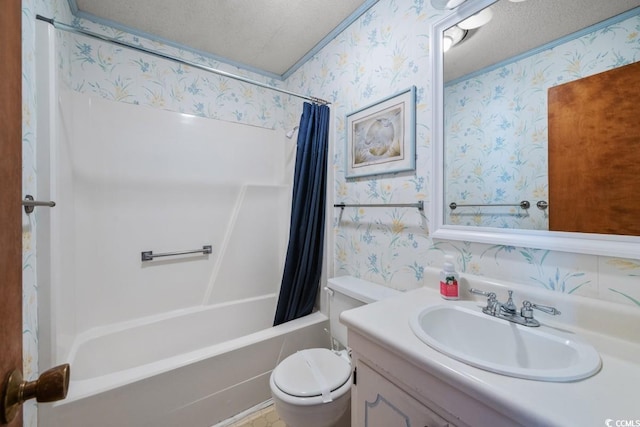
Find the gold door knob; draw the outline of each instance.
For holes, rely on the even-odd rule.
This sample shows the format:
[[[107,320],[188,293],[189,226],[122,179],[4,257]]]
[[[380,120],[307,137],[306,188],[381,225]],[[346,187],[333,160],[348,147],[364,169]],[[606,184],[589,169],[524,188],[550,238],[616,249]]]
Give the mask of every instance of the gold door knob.
[[[20,405],[27,400],[34,398],[39,402],[51,402],[64,399],[68,391],[70,375],[70,364],[63,364],[48,370],[41,374],[37,380],[33,381],[24,381],[20,370],[14,370],[8,377],[3,393],[1,402],[3,407],[0,416],[2,423],[9,423],[16,415],[19,411]]]

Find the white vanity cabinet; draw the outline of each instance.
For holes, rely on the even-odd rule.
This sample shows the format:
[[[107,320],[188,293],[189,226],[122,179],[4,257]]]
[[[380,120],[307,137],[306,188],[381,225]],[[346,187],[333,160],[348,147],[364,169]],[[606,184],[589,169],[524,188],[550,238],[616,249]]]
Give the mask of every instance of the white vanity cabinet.
[[[422,427],[450,427],[454,426],[417,400],[412,397],[359,359],[356,363],[357,377],[357,385],[353,387],[352,402],[352,427],[360,426],[365,427],[415,426]]]
[[[349,330],[349,344],[352,349],[352,360],[355,371],[355,383],[352,387],[352,427],[469,427],[473,426],[512,427],[522,425],[516,420],[505,416],[486,405],[481,401],[455,388],[393,352],[353,330]]]

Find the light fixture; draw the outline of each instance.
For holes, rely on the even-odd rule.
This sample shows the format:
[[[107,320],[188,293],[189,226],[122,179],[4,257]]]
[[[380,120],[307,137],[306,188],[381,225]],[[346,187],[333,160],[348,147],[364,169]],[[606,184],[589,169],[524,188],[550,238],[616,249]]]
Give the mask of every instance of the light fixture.
[[[442,10],[448,10],[457,7],[466,1],[467,0],[431,0],[431,4],[435,9]]]
[[[457,25],[464,30],[469,30],[473,29],[478,28],[486,24],[491,20],[493,16],[493,11],[488,7],[464,20]]]
[[[443,52],[447,52],[451,47],[462,41],[467,34],[467,30],[464,30],[457,26],[453,26],[443,32]]]

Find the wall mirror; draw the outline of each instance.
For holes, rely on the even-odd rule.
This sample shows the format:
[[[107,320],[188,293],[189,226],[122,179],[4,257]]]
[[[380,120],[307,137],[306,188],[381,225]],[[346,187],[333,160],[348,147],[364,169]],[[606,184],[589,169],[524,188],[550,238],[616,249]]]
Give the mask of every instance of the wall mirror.
[[[549,231],[549,210],[537,208],[537,202],[548,202],[547,149],[547,93],[549,88],[639,60],[637,27],[640,11],[640,0],[623,0],[612,2],[593,0],[542,1],[470,0],[432,26],[431,43],[432,60],[434,177],[432,236],[438,238],[640,259],[640,238],[636,235]],[[476,22],[488,8],[494,19],[478,28]],[[520,81],[524,84],[514,90],[506,82]],[[530,208],[522,208],[520,202],[527,200]],[[453,209],[449,206],[452,202],[458,205]]]

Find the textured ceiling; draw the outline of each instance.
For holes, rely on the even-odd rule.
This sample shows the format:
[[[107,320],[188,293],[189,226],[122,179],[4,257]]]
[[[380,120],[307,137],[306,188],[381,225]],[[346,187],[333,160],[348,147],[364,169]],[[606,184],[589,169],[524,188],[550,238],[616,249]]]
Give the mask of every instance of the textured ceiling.
[[[115,26],[130,32],[199,51],[219,59],[266,75],[283,76],[295,69],[318,44],[372,6],[377,0],[136,0],[69,0],[76,4],[80,16]],[[614,16],[640,5],[640,0],[529,0],[522,2],[500,1],[492,7],[495,16],[489,24],[476,30],[471,30],[464,41],[445,54],[445,77],[447,81],[486,67]]]
[[[449,81],[523,53],[595,24],[631,9],[640,6],[640,0],[529,0],[522,2],[501,1],[491,6],[494,14],[493,19],[486,25],[476,30],[471,30],[463,41],[449,50],[445,55],[444,67],[445,81]]]
[[[363,12],[378,0],[272,0],[266,1],[246,0],[74,0],[81,16],[103,23],[114,24],[135,34],[150,35],[154,38],[200,51],[234,64],[266,74],[283,75],[337,27],[350,18]]]

